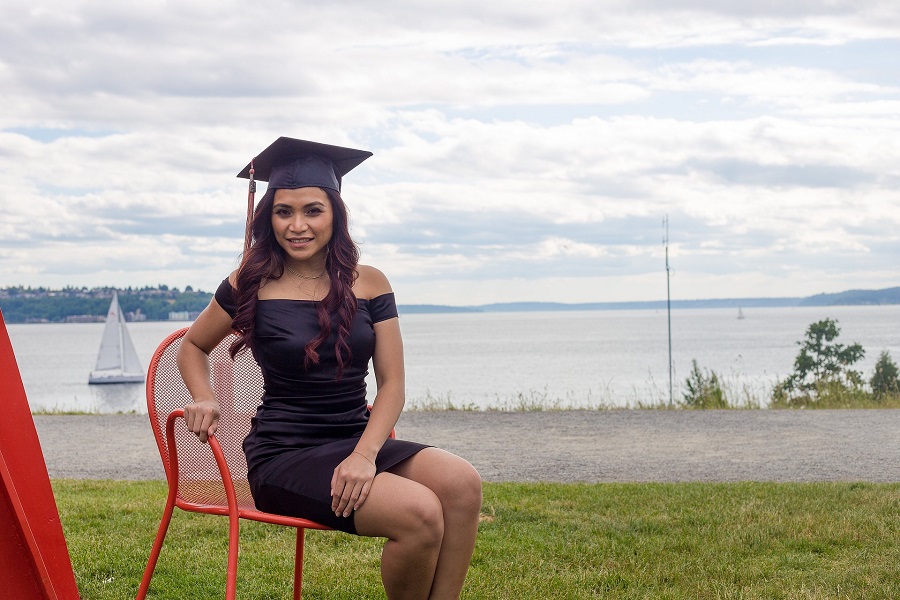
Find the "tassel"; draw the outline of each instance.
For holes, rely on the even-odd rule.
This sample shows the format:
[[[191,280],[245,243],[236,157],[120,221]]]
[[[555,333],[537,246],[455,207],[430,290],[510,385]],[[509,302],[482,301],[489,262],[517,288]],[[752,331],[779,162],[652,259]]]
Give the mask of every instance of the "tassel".
[[[249,172],[248,199],[247,216],[245,232],[244,249],[244,256],[246,257],[252,242],[252,224],[256,187],[256,183],[254,179],[254,170],[253,161],[251,161]]]

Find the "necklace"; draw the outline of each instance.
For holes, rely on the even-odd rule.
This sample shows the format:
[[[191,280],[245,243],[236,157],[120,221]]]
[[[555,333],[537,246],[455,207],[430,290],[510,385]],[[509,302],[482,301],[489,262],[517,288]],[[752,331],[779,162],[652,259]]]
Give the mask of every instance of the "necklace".
[[[324,268],[321,273],[315,276],[307,276],[300,273],[295,270],[289,265],[285,262],[285,267],[294,275],[299,278],[305,280],[313,280],[318,279],[324,276],[326,272]]]

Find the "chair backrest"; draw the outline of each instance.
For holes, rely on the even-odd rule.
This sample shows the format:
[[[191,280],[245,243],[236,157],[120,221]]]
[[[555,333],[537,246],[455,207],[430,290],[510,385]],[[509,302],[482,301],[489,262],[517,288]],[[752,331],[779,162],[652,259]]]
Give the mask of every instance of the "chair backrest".
[[[263,380],[260,368],[249,351],[240,352],[234,361],[227,352],[236,336],[228,335],[210,354],[210,368],[211,382],[221,407],[221,421],[216,435],[229,467],[240,507],[245,510],[254,508],[247,481],[247,465],[241,444],[249,431],[250,421],[262,399],[263,391]],[[149,365],[146,388],[149,415],[168,480],[172,482],[173,465],[169,456],[166,421],[172,411],[183,407],[192,401],[176,364],[176,356],[187,328],[172,333],[162,342],[154,354]],[[178,500],[198,508],[223,506],[227,504],[223,485],[214,457],[208,445],[200,442],[186,427],[183,419],[177,419],[174,431],[178,460]]]

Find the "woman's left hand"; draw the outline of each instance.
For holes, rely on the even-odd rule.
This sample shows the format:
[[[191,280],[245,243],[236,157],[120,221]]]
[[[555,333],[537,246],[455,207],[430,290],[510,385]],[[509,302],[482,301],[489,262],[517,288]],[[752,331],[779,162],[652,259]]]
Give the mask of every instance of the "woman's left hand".
[[[352,512],[362,506],[368,495],[376,473],[375,463],[356,450],[355,451],[335,468],[331,483],[332,509],[337,516],[349,517]]]

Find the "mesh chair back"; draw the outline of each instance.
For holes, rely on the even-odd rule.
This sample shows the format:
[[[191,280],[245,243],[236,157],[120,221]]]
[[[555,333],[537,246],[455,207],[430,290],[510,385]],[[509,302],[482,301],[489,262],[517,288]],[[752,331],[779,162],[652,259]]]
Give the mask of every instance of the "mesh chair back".
[[[247,464],[241,445],[250,428],[250,419],[254,416],[263,394],[263,380],[260,368],[249,351],[242,351],[233,361],[227,350],[236,337],[232,334],[225,338],[210,354],[210,371],[212,386],[221,407],[221,417],[216,436],[225,455],[241,509],[255,509],[247,482]],[[148,411],[167,475],[171,483],[174,467],[168,452],[168,441],[166,433],[166,419],[171,411],[182,408],[192,401],[176,364],[176,356],[187,329],[182,329],[169,336],[156,351],[150,365],[147,381]],[[211,511],[227,504],[225,493],[214,457],[208,445],[199,441],[186,427],[183,419],[176,419],[174,432],[177,455],[178,501]]]

